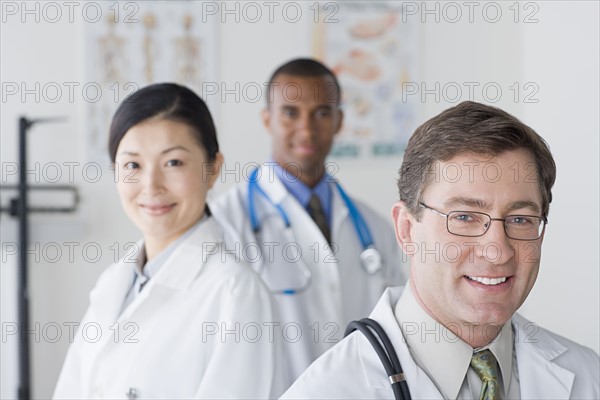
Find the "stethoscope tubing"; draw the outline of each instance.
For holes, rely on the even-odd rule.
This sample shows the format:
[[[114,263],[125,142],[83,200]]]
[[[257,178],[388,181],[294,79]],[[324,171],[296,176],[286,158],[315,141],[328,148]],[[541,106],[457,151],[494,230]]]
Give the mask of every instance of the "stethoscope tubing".
[[[255,168],[251,174],[248,186],[248,212],[250,219],[253,232],[255,233],[259,232],[261,228],[256,211],[255,200],[255,191],[265,198],[273,207],[275,207],[285,223],[286,228],[291,226],[289,218],[287,214],[280,204],[274,203],[258,184],[258,175],[259,169]],[[336,180],[335,185],[342,199],[347,207],[363,249],[364,250],[375,245],[371,233],[366,223],[360,214],[357,208],[340,184]]]
[[[341,196],[349,211],[349,213],[352,219],[358,236],[362,244],[363,250],[373,246],[374,243],[369,229],[364,220],[360,215],[359,211],[346,193],[338,182],[336,182],[336,186]]]
[[[255,234],[259,232],[261,228],[257,217],[254,192],[256,191],[270,203],[278,212],[288,229],[291,225],[289,218],[286,213],[280,205],[273,202],[270,198],[258,184],[257,177],[259,169],[257,167],[252,173],[249,180],[248,191],[248,212],[250,219],[252,229]]]
[[[291,223],[287,214],[281,204],[273,202],[266,192],[262,189],[258,183],[258,178],[259,168],[255,168],[252,172],[248,184],[248,213],[250,220],[252,230],[258,240],[261,234],[261,225],[256,212],[256,192],[260,195],[277,210],[285,225],[286,234],[290,236],[289,240],[294,240],[291,233]],[[373,240],[367,224],[361,216],[357,208],[338,182],[334,182],[340,195],[348,210],[364,252],[360,254],[362,263],[362,254],[366,254],[368,251],[375,252],[380,261],[379,252],[375,249]],[[305,284],[300,287],[295,289],[289,288],[278,290],[271,290],[272,293],[289,295],[302,293],[308,289],[312,282],[312,272],[302,259],[300,267],[305,278]],[[264,267],[264,262],[257,273],[260,275]],[[370,274],[369,269],[364,263],[363,265]]]
[[[388,336],[380,325],[375,321],[369,318],[364,318],[359,321],[351,321],[345,330],[344,337],[356,330],[360,331],[367,339],[377,354],[384,367],[386,373],[390,381],[394,394],[395,400],[411,400],[410,392],[398,357]],[[379,340],[372,331],[373,330],[377,334]]]

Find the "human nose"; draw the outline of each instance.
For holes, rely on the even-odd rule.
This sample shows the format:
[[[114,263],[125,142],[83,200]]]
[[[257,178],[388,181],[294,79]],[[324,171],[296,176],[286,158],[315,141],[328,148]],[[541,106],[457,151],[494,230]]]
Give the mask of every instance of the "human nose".
[[[161,194],[165,190],[164,185],[165,178],[161,170],[158,168],[151,167],[146,169],[140,178],[143,186],[143,190],[146,194],[151,195]]]
[[[313,130],[314,126],[313,118],[307,113],[301,113],[297,119],[296,122],[296,131],[308,136],[312,135]]]
[[[504,264],[514,257],[515,251],[512,243],[510,239],[506,234],[503,220],[498,220],[494,219],[489,222],[490,226],[484,235],[480,237],[481,241],[478,247],[478,256],[493,264],[500,265]]]

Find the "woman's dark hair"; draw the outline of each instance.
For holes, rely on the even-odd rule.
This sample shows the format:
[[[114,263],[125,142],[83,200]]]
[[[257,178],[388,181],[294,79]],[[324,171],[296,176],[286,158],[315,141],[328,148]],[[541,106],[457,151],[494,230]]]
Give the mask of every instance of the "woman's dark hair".
[[[215,127],[211,115],[205,102],[191,90],[186,87],[171,83],[160,83],[147,86],[126,97],[115,113],[109,131],[109,153],[111,161],[115,162],[116,154],[119,143],[130,128],[150,118],[166,119],[184,123],[193,128],[198,142],[207,152],[209,161],[214,161],[219,150]]]

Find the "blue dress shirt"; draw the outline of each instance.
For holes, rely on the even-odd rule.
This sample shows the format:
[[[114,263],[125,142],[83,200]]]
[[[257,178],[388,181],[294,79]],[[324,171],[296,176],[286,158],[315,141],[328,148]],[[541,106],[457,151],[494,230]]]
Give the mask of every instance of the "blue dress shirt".
[[[329,183],[333,181],[333,180],[326,172],[314,188],[310,188],[299,179],[285,170],[277,163],[273,162],[273,167],[277,176],[282,182],[290,194],[306,209],[313,193],[319,198],[329,226],[331,227],[332,209],[332,189]]]

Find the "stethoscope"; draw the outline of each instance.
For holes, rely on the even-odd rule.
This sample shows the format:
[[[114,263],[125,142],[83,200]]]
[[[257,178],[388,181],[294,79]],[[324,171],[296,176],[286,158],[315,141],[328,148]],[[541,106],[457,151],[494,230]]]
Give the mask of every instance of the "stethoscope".
[[[380,359],[389,378],[394,394],[395,400],[411,400],[410,392],[398,357],[389,338],[381,326],[375,321],[369,318],[365,318],[358,321],[354,321],[350,322],[345,331],[344,337],[348,335],[355,330],[358,330],[365,335],[368,340],[373,347]],[[375,335],[372,331],[376,333],[379,339]]]
[[[363,249],[360,255],[361,264],[369,274],[373,274],[380,270],[382,266],[382,258],[380,252],[374,247],[374,243],[369,229],[364,219],[359,212],[357,208],[338,182],[334,183],[340,195],[348,210]],[[260,186],[258,183],[259,168],[255,168],[249,177],[248,190],[248,212],[252,229],[256,237],[260,235],[261,227],[256,210],[255,199],[257,193],[267,200],[268,203],[274,207],[285,224],[286,232],[289,242],[293,242],[293,237],[290,220],[287,214],[281,205],[274,202]],[[300,261],[300,267],[304,276],[304,284],[297,288],[288,288],[276,290],[271,291],[280,294],[297,294],[303,292],[310,287],[312,280],[312,273],[303,260]],[[262,271],[262,266],[259,272],[259,276]]]

